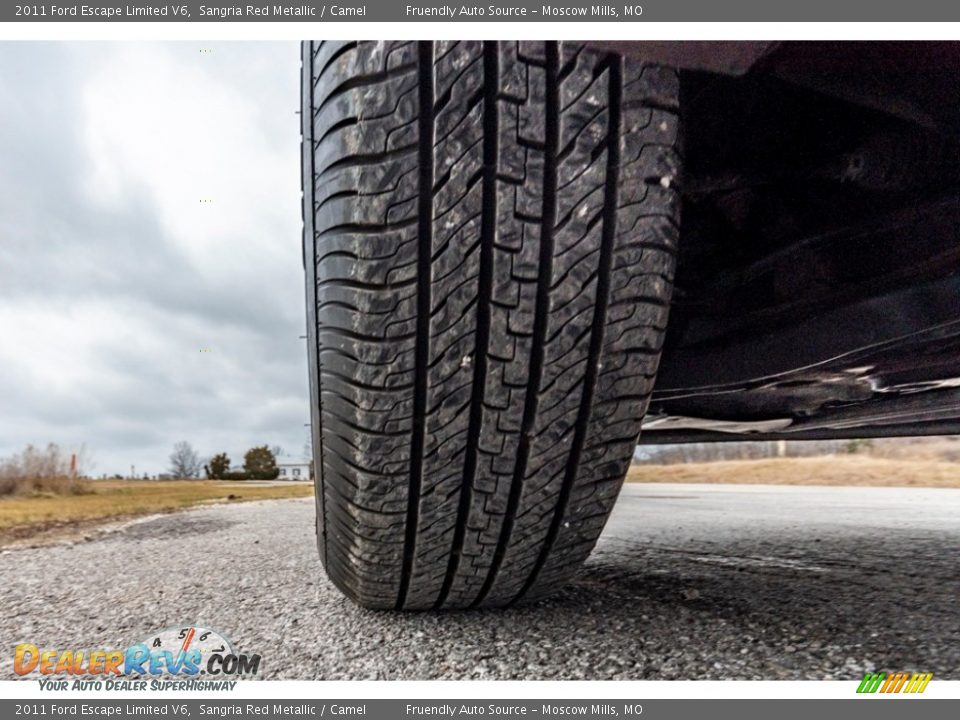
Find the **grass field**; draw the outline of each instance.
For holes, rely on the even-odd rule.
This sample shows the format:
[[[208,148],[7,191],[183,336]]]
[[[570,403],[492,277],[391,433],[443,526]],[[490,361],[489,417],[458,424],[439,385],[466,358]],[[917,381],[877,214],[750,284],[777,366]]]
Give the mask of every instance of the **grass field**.
[[[313,494],[313,485],[309,483],[276,485],[218,481],[149,481],[103,480],[88,482],[89,493],[77,495],[14,496],[0,499],[0,541],[16,540],[60,532],[101,523],[108,520],[123,519],[151,513],[168,512],[211,502],[234,502],[269,499],[304,497]]]
[[[631,482],[662,483],[693,483],[803,485],[900,487],[904,486],[960,488],[960,463],[931,460],[913,459],[905,460],[854,455],[799,458],[785,458],[662,465],[636,464],[629,469],[627,480]]]
[[[0,543],[60,537],[112,521],[161,512],[170,512],[207,503],[307,497],[313,493],[313,484],[267,484],[221,481],[146,481],[104,480],[88,482],[86,493],[75,495],[43,495],[0,497]],[[960,488],[960,463],[921,458],[899,459],[859,455],[745,460],[663,465],[634,464],[626,475],[629,482],[856,486],[903,486]]]

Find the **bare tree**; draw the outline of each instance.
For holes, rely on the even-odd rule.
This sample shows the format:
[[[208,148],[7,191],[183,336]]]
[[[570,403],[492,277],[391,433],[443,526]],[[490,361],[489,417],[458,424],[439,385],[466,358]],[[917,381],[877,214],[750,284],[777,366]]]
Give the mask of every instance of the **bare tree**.
[[[84,490],[84,485],[78,478],[76,470],[76,461],[56,444],[50,443],[44,450],[29,445],[20,453],[8,458],[0,458],[0,495],[40,493],[52,493],[66,495],[78,493]]]
[[[189,442],[185,441],[180,441],[174,446],[174,450],[170,456],[170,472],[173,477],[178,478],[195,478],[199,475],[202,465],[200,458]]]

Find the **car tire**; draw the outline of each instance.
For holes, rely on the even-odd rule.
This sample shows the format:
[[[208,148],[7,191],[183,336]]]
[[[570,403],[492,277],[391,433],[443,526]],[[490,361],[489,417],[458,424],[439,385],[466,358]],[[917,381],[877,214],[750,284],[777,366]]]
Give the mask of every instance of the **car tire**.
[[[416,609],[500,606],[544,597],[562,586],[585,560],[602,530],[628,469],[656,373],[669,306],[679,220],[678,83],[677,72],[571,43],[537,42],[307,42],[303,44],[302,88],[304,255],[318,537],[322,562],[331,581],[356,603],[369,608]]]

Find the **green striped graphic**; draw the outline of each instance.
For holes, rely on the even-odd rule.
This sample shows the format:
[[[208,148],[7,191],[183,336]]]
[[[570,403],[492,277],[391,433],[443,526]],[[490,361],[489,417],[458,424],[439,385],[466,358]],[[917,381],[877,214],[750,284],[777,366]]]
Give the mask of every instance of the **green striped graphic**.
[[[886,674],[882,672],[871,673],[867,672],[856,691],[858,693],[876,693],[886,676]]]

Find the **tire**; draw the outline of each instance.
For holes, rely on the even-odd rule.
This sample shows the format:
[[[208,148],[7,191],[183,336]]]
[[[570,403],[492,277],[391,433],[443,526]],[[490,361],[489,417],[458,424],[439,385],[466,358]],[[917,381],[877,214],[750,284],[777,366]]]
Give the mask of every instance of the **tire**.
[[[368,608],[424,609],[499,606],[542,597],[561,587],[588,556],[614,503],[634,450],[658,363],[671,291],[678,222],[677,73],[563,42],[307,43],[303,45],[303,136],[304,246],[313,437],[317,483],[317,534],[328,577],[351,599]]]

